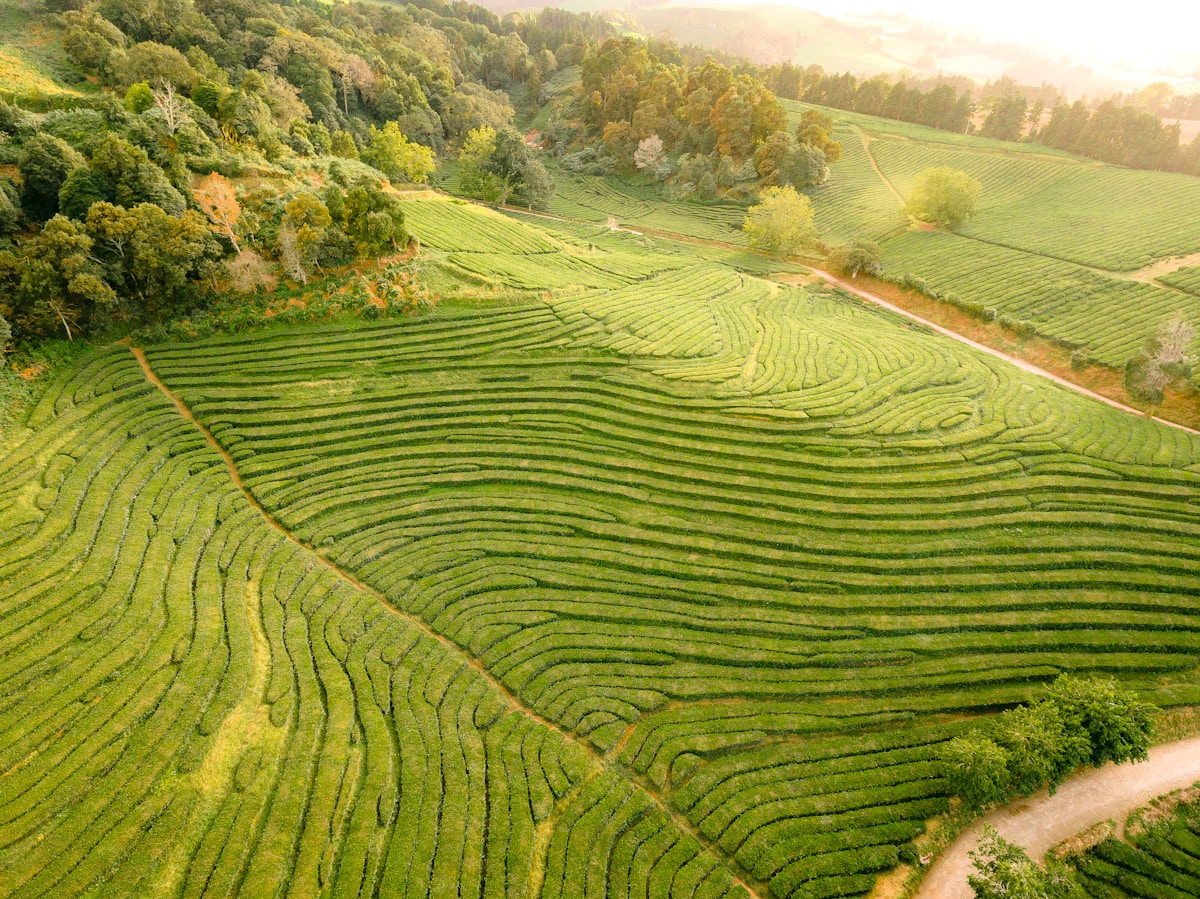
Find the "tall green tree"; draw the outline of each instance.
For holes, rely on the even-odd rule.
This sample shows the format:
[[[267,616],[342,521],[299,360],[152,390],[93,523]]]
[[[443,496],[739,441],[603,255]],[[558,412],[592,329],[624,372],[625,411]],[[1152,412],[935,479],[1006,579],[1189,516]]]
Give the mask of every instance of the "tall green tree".
[[[1047,697],[1060,711],[1066,727],[1086,735],[1090,743],[1090,763],[1098,767],[1110,762],[1146,760],[1153,730],[1153,706],[1141,701],[1135,692],[1119,687],[1113,679],[1104,680],[1084,679],[1063,674],[1049,687]]]
[[[396,122],[388,122],[382,128],[370,127],[370,137],[364,160],[392,179],[414,184],[423,184],[436,167],[434,153],[430,148],[410,142],[402,132]]]
[[[84,157],[59,138],[40,131],[25,142],[18,157],[17,163],[22,179],[22,205],[27,215],[36,222],[45,221],[59,211],[59,192],[71,172],[85,164]]]
[[[999,716],[992,733],[993,739],[1005,749],[1009,756],[1010,792],[1029,796],[1046,785],[1052,792],[1071,772],[1091,759],[1091,747],[1087,735],[1065,723],[1063,711],[1053,702],[1044,700],[1006,711]]]
[[[991,738],[978,733],[970,733],[953,739],[942,746],[939,756],[950,791],[961,798],[967,806],[978,810],[1003,800],[1007,797],[1011,780],[1008,752]]]
[[[222,251],[205,218],[192,209],[178,216],[170,215],[157,205],[142,203],[128,209],[108,203],[97,203],[90,209],[87,219],[87,234],[94,241],[96,254],[106,265],[108,282],[121,287],[121,293],[130,300],[122,308],[123,317],[134,318],[168,315],[186,308],[196,299],[195,281],[207,273],[208,266],[220,258]]]
[[[932,223],[953,229],[975,213],[983,184],[965,172],[948,167],[928,168],[918,174],[914,188],[905,205],[906,213],[921,221]]]
[[[793,253],[816,240],[816,231],[813,221],[813,212],[809,198],[800,194],[791,186],[766,188],[761,194],[759,203],[749,209],[742,229],[749,235],[751,246],[777,257],[782,257]]]
[[[107,316],[118,304],[118,296],[105,280],[103,268],[93,255],[93,242],[81,223],[56,214],[38,233],[23,244],[19,255],[6,251],[0,254],[0,290],[11,299],[14,325],[22,336],[45,336],[58,333],[71,339],[94,318]]]

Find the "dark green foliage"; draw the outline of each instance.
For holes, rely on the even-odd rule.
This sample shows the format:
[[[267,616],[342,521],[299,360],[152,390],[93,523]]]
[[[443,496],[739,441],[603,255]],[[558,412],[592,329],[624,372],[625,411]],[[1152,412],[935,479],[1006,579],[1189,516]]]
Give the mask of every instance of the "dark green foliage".
[[[11,135],[15,135],[24,132],[32,131],[36,126],[36,119],[29,113],[17,106],[0,99],[0,132]]]
[[[12,337],[12,329],[4,315],[0,313],[0,370],[4,367],[6,356]]]
[[[352,189],[346,194],[344,225],[346,233],[353,241],[359,254],[365,256],[376,255],[389,248],[396,251],[407,242],[408,236],[404,228],[404,216],[401,202],[390,194],[376,188],[359,186]]]
[[[1001,140],[1016,141],[1020,139],[1026,113],[1027,103],[1025,96],[1019,93],[1009,96],[996,98],[980,132],[982,136]]]
[[[1150,354],[1144,351],[1131,356],[1124,368],[1124,386],[1128,394],[1135,400],[1150,405],[1157,405],[1163,401],[1165,383],[1158,368],[1154,366]]]
[[[104,271],[92,254],[94,244],[83,225],[56,214],[39,233],[24,244],[22,256],[0,251],[0,290],[8,299],[12,313],[12,324],[23,337],[57,334],[71,339],[97,315],[106,316],[116,307],[119,298],[104,278]]]
[[[18,165],[22,178],[22,204],[25,211],[33,221],[45,221],[58,211],[59,193],[70,172],[84,164],[84,158],[61,139],[48,134],[38,133],[25,141],[18,159]]]
[[[1049,687],[1047,700],[1058,708],[1066,728],[1086,735],[1090,745],[1089,762],[1097,767],[1109,762],[1139,761],[1146,759],[1153,727],[1154,707],[1140,700],[1135,692],[1120,687],[1111,678],[1105,681],[1084,679],[1063,675]]]
[[[0,240],[18,228],[22,219],[22,211],[20,203],[20,193],[14,184],[6,178],[0,178]]]
[[[1089,764],[1099,767],[1106,763],[1145,760],[1153,723],[1153,707],[1140,701],[1134,692],[1119,688],[1112,679],[1106,681],[1061,675],[1048,689],[1044,698],[1002,713],[985,732],[974,732],[944,745],[940,756],[951,788],[975,809],[1023,795],[1030,795],[1045,786],[1051,791],[1080,765]]]
[[[109,180],[88,166],[82,166],[72,171],[59,191],[59,207],[62,214],[74,219],[82,220],[86,218],[88,211],[95,202],[111,202],[115,197]]]
[[[143,203],[151,203],[160,207],[170,215],[179,216],[187,206],[184,198],[170,182],[161,168],[151,162],[143,150],[117,137],[109,137],[97,148],[90,162],[90,167],[108,183],[112,202],[128,208]]]
[[[954,132],[965,131],[974,108],[969,91],[959,95],[952,84],[940,84],[926,92],[908,86],[903,80],[888,85],[876,79],[860,80],[852,74],[826,74],[818,69],[815,73],[801,75],[790,85],[779,85],[784,96],[820,105],[858,111]]]
[[[136,304],[122,311],[132,318],[162,318],[187,307],[194,299],[193,282],[206,271],[206,266],[221,256],[220,246],[204,218],[191,209],[178,216],[169,214],[158,205],[143,202],[128,209],[101,202],[92,207],[87,216],[87,231],[95,242],[97,255],[105,262],[109,282],[120,287],[123,295],[136,299]]]
[[[129,208],[142,203],[153,203],[174,217],[182,214],[186,206],[183,196],[170,182],[162,169],[152,163],[143,150],[116,136],[109,136],[101,141],[87,167],[74,170],[60,189],[59,206],[63,214],[82,220],[93,203],[104,201]]]
[[[818,185],[829,179],[830,172],[827,158],[823,150],[803,142],[799,142],[786,132],[778,132],[765,139],[756,152],[754,158],[756,169],[765,185],[792,185],[801,189]]]
[[[832,250],[827,257],[829,266],[838,272],[854,277],[860,272],[871,275],[877,274],[882,270],[879,244],[867,241],[852,241]]]
[[[1091,111],[1082,101],[1056,104],[1050,120],[1039,134],[1038,141],[1048,146],[1134,168],[1165,169],[1200,174],[1191,155],[1179,145],[1179,125],[1166,126],[1157,115],[1132,105],[1120,105],[1108,99]]]
[[[1047,785],[1052,794],[1056,787],[1080,765],[1090,761],[1091,747],[1087,734],[1064,721],[1065,711],[1053,700],[1044,700],[1009,710],[1000,715],[992,730],[992,738],[1008,752],[1010,780],[1008,786],[1009,791],[1018,795],[1030,795]]]
[[[1007,796],[1011,780],[1009,753],[994,740],[979,734],[972,734],[954,738],[943,747],[941,757],[949,789],[973,809],[982,809],[1002,800]]]

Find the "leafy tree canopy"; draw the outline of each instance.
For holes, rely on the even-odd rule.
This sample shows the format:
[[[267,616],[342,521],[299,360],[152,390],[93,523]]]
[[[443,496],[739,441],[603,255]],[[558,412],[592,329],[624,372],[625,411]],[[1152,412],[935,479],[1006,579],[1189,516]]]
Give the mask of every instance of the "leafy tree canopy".
[[[906,213],[921,221],[933,223],[948,228],[954,228],[974,214],[983,185],[965,172],[947,167],[925,169],[917,177],[915,186],[905,206]]]
[[[802,195],[790,186],[768,188],[761,193],[759,203],[749,209],[742,229],[749,235],[751,246],[777,257],[782,257],[794,253],[815,240],[816,232],[813,222],[813,212],[809,198]]]
[[[976,899],[1088,899],[1087,895],[1075,881],[1066,867],[1059,862],[1050,862],[1044,870],[1031,860],[1022,848],[1002,838],[993,826],[985,824],[983,838],[977,848],[969,854],[976,871],[967,877]]]

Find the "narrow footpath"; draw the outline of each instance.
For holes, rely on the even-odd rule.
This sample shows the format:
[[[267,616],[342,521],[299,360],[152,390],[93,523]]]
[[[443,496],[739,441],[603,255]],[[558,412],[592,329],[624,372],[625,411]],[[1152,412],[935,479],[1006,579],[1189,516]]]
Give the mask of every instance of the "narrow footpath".
[[[966,880],[973,866],[968,856],[982,836],[984,822],[994,825],[1002,837],[1025,848],[1031,858],[1040,861],[1049,849],[1098,823],[1113,819],[1121,826],[1128,815],[1160,795],[1191,786],[1200,780],[1200,735],[1150,748],[1148,761],[1088,769],[1070,778],[1051,796],[1044,791],[989,813],[962,833],[934,863],[913,899],[972,899],[974,893]]]

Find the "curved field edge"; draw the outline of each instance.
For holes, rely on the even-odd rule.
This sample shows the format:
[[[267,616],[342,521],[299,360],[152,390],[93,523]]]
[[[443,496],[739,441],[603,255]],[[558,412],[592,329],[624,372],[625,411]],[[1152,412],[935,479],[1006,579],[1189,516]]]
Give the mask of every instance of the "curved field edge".
[[[637,786],[610,770],[573,739],[527,715],[458,653],[397,615],[273,527],[232,483],[223,460],[151,384],[124,347],[96,353],[51,385],[31,414],[28,436],[3,461],[0,626],[0,734],[0,874],[7,896],[395,895],[551,896],[626,895],[651,874],[673,896],[744,896],[730,872]],[[659,854],[652,869],[631,871],[629,859],[651,843]]]

